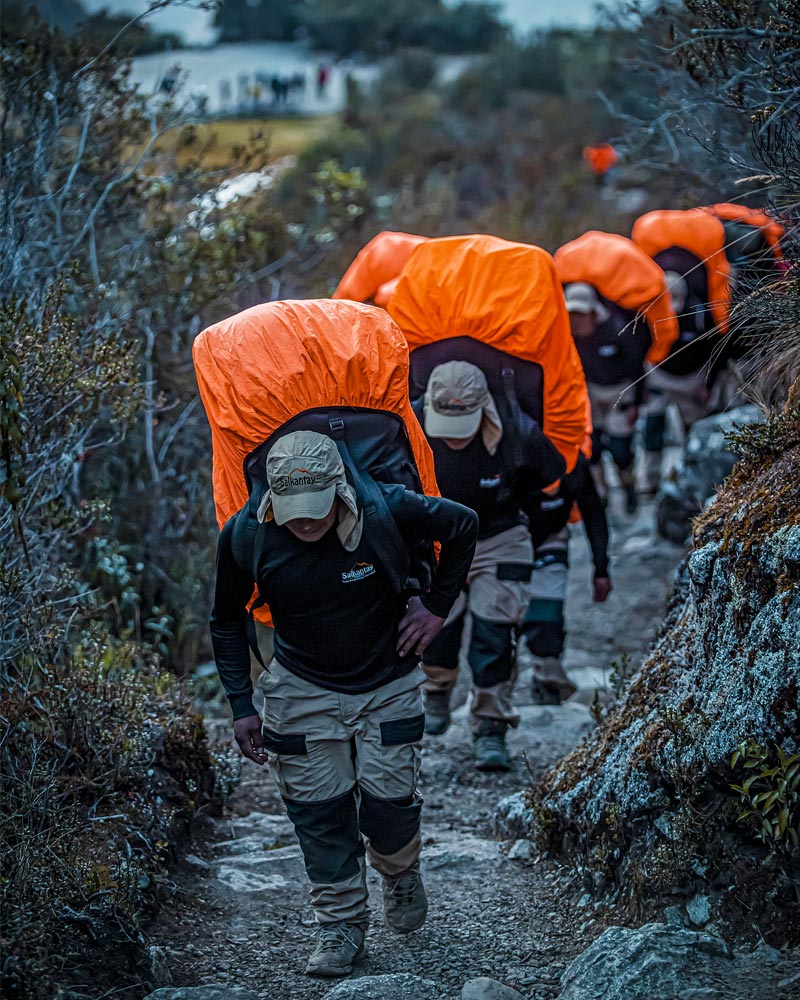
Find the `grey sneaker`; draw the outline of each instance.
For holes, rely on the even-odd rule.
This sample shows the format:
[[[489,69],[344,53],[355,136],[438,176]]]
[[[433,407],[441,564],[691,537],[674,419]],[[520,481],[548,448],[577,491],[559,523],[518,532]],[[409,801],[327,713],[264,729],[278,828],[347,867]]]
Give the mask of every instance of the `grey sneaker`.
[[[429,735],[442,735],[448,728],[451,720],[450,709],[450,697],[449,692],[433,692],[423,691],[425,720],[424,732]]]
[[[505,740],[505,726],[501,723],[496,723],[487,722],[482,725],[477,734],[474,742],[475,764],[477,770],[491,772],[510,771],[512,766]]]
[[[352,973],[355,964],[363,959],[366,955],[364,941],[365,933],[361,926],[345,922],[322,924],[318,932],[318,942],[307,963],[305,973],[310,976],[327,977],[339,977]]]
[[[427,913],[427,898],[421,874],[417,864],[395,877],[383,876],[383,903],[386,922],[396,933],[405,934],[415,931],[424,924]]]

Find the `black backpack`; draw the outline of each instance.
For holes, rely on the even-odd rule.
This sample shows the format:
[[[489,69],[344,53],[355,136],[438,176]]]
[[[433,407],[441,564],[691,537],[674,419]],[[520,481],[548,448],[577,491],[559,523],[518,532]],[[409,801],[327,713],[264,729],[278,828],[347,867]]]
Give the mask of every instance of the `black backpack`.
[[[504,461],[508,468],[517,472],[523,468],[521,441],[532,419],[542,426],[544,381],[542,368],[539,364],[516,357],[471,337],[461,336],[434,342],[414,349],[410,356],[410,395],[414,410],[421,423],[424,395],[431,372],[440,364],[457,360],[471,363],[483,371],[500,416],[504,431],[500,446]]]
[[[258,530],[257,511],[266,487],[266,460],[268,452],[278,438],[298,430],[314,431],[334,438],[342,458],[348,480],[355,490],[359,508],[363,510],[364,528],[396,592],[409,596],[426,592],[432,581],[435,565],[435,554],[432,542],[403,535],[388,509],[380,484],[399,484],[416,493],[422,493],[423,489],[412,446],[402,418],[393,412],[355,407],[320,407],[306,410],[286,422],[244,459],[244,472],[249,498],[247,503],[236,516],[232,541],[234,558],[239,566],[249,572],[253,571],[256,535]]]

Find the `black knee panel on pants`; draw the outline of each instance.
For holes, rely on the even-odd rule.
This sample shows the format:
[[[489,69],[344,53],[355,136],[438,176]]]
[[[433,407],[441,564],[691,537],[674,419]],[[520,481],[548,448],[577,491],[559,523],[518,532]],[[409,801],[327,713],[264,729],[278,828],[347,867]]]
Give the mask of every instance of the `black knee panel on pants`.
[[[555,599],[531,598],[520,631],[531,654],[541,657],[558,657],[563,651],[565,640],[565,631],[563,613],[563,601]]]
[[[423,663],[434,666],[439,666],[450,669],[458,669],[459,656],[464,622],[464,614],[461,614],[453,621],[443,627],[426,648],[422,658]]]
[[[369,839],[372,849],[377,853],[383,855],[392,855],[410,843],[418,834],[420,826],[422,799],[415,795],[399,799],[388,800],[376,798],[359,785],[360,796],[359,821],[361,833]]]
[[[616,466],[620,469],[624,470],[630,467],[634,460],[634,454],[632,446],[632,437],[625,437],[609,435],[607,439],[607,448]]]
[[[664,437],[666,428],[666,418],[664,414],[650,414],[646,416],[643,436],[645,449],[647,451],[659,451],[663,450]]]
[[[559,657],[563,651],[565,640],[565,633],[563,622],[548,621],[544,622],[533,622],[525,621],[521,627],[526,645],[531,654],[540,657]]]
[[[312,882],[318,884],[334,884],[355,875],[359,869],[359,860],[365,852],[359,832],[354,789],[343,795],[319,802],[301,802],[283,797],[289,817],[294,825],[303,852],[307,873]]]
[[[514,624],[491,622],[473,614],[472,621],[472,634],[468,657],[476,687],[493,687],[510,679],[514,660]]]

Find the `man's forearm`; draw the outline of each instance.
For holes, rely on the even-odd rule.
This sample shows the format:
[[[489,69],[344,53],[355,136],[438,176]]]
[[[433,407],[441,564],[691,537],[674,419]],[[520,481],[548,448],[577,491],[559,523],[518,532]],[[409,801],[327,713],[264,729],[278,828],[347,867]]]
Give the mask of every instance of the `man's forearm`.
[[[253,690],[250,675],[250,650],[243,623],[223,623],[212,620],[210,628],[215,659],[219,677],[230,703],[234,720],[250,715],[255,714],[252,699]]]

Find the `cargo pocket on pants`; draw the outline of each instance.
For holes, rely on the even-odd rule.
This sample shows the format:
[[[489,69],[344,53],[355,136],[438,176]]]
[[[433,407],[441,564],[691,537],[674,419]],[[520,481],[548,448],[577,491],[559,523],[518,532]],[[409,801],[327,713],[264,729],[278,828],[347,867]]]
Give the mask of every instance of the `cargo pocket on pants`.
[[[385,747],[397,746],[419,742],[423,738],[424,726],[424,713],[410,717],[396,720],[391,720],[380,723],[381,745]]]

